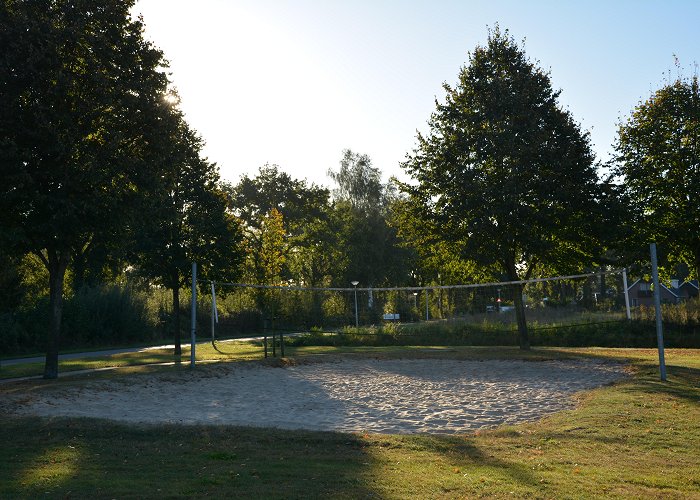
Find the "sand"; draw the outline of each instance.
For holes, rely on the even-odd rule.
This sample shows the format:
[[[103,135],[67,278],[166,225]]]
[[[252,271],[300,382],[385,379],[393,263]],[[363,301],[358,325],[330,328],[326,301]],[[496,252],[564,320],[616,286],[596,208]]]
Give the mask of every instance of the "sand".
[[[573,394],[617,381],[626,376],[625,365],[599,361],[473,361],[442,359],[340,359],[302,364],[296,366],[274,367],[253,363],[212,367],[192,372],[143,375],[48,388],[21,395],[12,394],[3,403],[3,410],[18,415],[93,417],[138,424],[186,424],[229,425],[350,432],[395,433],[460,433],[482,428],[533,420],[574,406]]]

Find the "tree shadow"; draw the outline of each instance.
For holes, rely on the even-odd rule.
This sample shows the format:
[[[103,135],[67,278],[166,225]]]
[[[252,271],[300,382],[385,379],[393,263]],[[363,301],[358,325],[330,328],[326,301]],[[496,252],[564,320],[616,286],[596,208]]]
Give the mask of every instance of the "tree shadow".
[[[690,367],[671,364],[666,365],[667,381],[661,381],[658,372],[658,366],[650,365],[645,365],[646,373],[640,375],[635,381],[637,386],[646,393],[659,394],[664,394],[675,398],[682,399],[694,404],[700,404],[700,369]],[[620,389],[624,391],[625,387]]]
[[[67,419],[14,418],[4,421],[4,432],[10,433],[0,452],[1,476],[0,497],[7,498],[122,497],[159,498],[192,497],[239,498],[323,498],[339,496],[349,498],[377,498],[376,490],[361,481],[363,471],[372,466],[364,441],[357,435],[221,426],[128,426],[95,419]]]
[[[537,487],[539,480],[532,471],[530,467],[511,461],[505,460],[479,446],[473,437],[461,435],[414,435],[403,438],[417,444],[427,451],[444,457],[453,461],[467,461],[475,465],[489,468],[524,486]]]

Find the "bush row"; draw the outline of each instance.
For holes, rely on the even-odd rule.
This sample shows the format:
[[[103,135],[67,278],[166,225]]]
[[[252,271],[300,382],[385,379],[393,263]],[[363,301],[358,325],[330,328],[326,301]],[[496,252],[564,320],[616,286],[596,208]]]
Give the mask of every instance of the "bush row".
[[[316,332],[288,339],[290,345],[370,346],[415,345],[436,345],[513,346],[518,345],[518,332],[508,329],[490,328],[477,325],[452,322],[443,322],[419,325],[386,325],[389,327],[347,328],[335,334]],[[609,347],[654,348],[657,344],[655,325],[653,322],[637,320],[629,321],[620,321],[548,328],[536,328],[530,330],[530,340],[532,346],[584,347]],[[700,328],[692,325],[678,325],[667,323],[664,329],[664,342],[666,347],[689,348],[700,348]]]
[[[66,299],[63,314],[61,349],[94,348],[170,341],[172,337],[171,316],[172,308],[169,292],[161,289],[137,290],[130,287],[103,286],[85,289]],[[406,324],[389,323],[359,329],[346,328],[336,335],[325,335],[319,332],[287,339],[294,345],[518,345],[518,336],[510,327],[497,323],[468,323],[457,320]],[[570,326],[543,327],[544,323],[532,322],[530,333],[532,346],[548,346],[655,347],[656,339],[653,312],[645,308],[638,308],[634,321],[596,322],[593,315],[588,323]],[[48,298],[40,297],[32,304],[10,312],[0,312],[0,356],[12,356],[45,352],[50,313]],[[700,348],[700,303],[696,300],[674,306],[664,306],[665,344],[670,347]],[[228,329],[237,335],[261,333],[265,325],[263,315],[252,309],[244,309],[223,320],[219,330],[223,333]],[[204,296],[198,308],[198,330],[203,332],[209,328],[211,304]],[[189,292],[183,290],[181,294],[181,333],[186,338],[189,330]]]
[[[166,297],[159,294],[139,292],[127,287],[106,286],[94,288],[84,288],[64,301],[61,342],[60,349],[86,348],[155,342],[165,338],[169,316]],[[45,352],[47,345],[50,317],[50,310],[48,297],[40,297],[31,306],[8,312],[0,313],[0,351],[4,357]]]

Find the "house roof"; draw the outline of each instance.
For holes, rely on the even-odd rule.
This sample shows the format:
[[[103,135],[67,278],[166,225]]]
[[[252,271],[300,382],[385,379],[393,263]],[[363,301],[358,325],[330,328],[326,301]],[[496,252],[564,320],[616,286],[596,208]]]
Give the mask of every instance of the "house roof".
[[[687,285],[690,286],[694,287],[696,290],[700,290],[700,288],[698,285],[698,281],[696,280],[690,280],[692,281],[687,281],[683,283],[679,286],[679,289],[682,288]]]
[[[667,287],[662,283],[660,283],[660,286],[673,296],[677,298],[680,298],[677,294]],[[648,281],[640,279],[637,279],[633,284],[629,286],[627,290],[628,292],[636,285],[641,282],[645,283],[649,283]],[[695,285],[697,289],[697,287],[695,284],[694,287]]]

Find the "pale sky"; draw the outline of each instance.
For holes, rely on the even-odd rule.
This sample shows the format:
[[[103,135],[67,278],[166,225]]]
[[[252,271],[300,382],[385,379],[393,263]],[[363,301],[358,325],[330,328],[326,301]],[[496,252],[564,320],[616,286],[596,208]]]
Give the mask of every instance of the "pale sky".
[[[337,169],[344,148],[368,155],[385,176],[402,175],[399,164],[415,146],[416,130],[425,131],[436,98],[443,100],[442,82],[455,83],[460,68],[468,62],[468,52],[487,41],[487,28],[499,23],[502,30],[508,29],[517,41],[525,39],[526,54],[551,73],[554,88],[563,90],[559,101],[591,135],[594,150],[600,160],[608,159],[620,117],[628,117],[634,106],[679,73],[674,64],[674,54],[679,58],[683,75],[692,76],[700,59],[700,0],[631,1],[585,1],[323,0],[138,0],[134,13],[143,15],[147,37],[165,53],[189,123],[206,141],[205,155],[219,165],[223,179],[236,182],[243,173],[254,175],[264,163],[274,163],[294,177],[329,186],[328,168]]]

